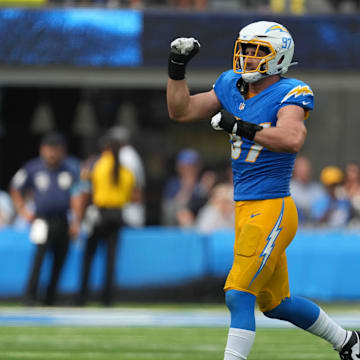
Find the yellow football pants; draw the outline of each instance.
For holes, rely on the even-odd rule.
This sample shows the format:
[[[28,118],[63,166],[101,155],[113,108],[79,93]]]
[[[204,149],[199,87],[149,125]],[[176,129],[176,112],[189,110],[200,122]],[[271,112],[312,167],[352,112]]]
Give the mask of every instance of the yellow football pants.
[[[291,197],[253,201],[240,201],[235,204],[235,230],[234,261],[226,281],[224,291],[232,289],[247,292],[257,296],[257,301],[261,312],[269,311],[279,305],[283,299],[290,296],[286,255],[285,250],[296,234],[298,219],[296,207]]]

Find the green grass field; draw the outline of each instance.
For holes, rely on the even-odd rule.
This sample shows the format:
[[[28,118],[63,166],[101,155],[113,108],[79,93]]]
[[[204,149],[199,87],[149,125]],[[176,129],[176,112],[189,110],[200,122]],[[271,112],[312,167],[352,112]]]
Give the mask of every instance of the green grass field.
[[[0,327],[0,360],[40,360],[44,359],[69,360],[169,360],[222,360],[227,333],[227,329],[223,328],[136,328],[48,327]],[[323,340],[296,329],[258,329],[256,341],[248,360],[294,360],[298,359],[325,360],[334,360],[339,358],[336,352]]]

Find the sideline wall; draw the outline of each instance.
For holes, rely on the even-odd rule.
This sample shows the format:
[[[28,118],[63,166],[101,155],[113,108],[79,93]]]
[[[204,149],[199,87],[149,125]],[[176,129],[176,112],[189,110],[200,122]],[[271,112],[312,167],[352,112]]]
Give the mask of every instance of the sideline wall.
[[[121,289],[140,290],[148,290],[181,286],[210,277],[223,279],[232,265],[233,232],[218,232],[206,237],[193,231],[184,231],[172,228],[150,227],[140,230],[124,229],[118,252],[118,259],[116,269],[116,283]],[[339,300],[360,300],[360,263],[359,259],[360,249],[360,233],[343,230],[300,230],[287,252],[292,293],[324,301]],[[0,298],[16,297],[22,295],[35,245],[29,244],[27,231],[21,232],[8,228],[0,231]],[[61,293],[73,293],[78,289],[81,254],[83,250],[81,242],[72,245],[61,280],[60,289]],[[92,289],[99,289],[102,280],[103,266],[103,258],[100,250],[95,260],[91,281]],[[49,268],[49,259],[47,259],[43,273]],[[43,285],[46,276],[42,276],[41,282]]]

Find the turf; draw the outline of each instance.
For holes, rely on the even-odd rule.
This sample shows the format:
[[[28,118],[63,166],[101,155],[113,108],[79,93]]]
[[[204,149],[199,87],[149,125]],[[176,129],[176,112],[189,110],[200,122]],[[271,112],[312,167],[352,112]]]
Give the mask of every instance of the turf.
[[[1,360],[40,360],[44,359],[69,360],[161,360],[222,360],[226,337],[227,329],[221,328],[113,328],[73,327],[0,327],[0,348]],[[300,330],[292,329],[258,329],[256,339],[249,360],[294,360],[298,359],[327,360],[339,359],[337,353],[332,350],[330,345],[324,341]]]

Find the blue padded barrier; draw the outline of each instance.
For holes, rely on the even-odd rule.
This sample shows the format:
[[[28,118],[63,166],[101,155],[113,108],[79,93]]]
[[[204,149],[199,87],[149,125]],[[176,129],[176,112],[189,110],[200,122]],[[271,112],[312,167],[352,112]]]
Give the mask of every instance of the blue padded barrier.
[[[298,234],[293,242],[289,247],[287,251],[289,272],[291,289],[294,294],[325,300],[347,299],[350,300],[360,299],[360,233],[357,231],[333,230],[302,230]]]
[[[33,248],[27,239],[27,233],[16,231],[10,228],[1,230],[0,235],[0,295],[16,295],[22,292],[26,279],[25,274],[29,271],[31,256]]]
[[[140,230],[123,229],[117,252],[116,279],[118,286],[129,288],[142,288],[158,286],[170,286],[179,285],[203,277],[205,272],[204,238],[196,232],[180,230],[176,228],[160,228],[153,227]],[[28,231],[18,231],[8,228],[0,231],[0,297],[15,296],[21,295],[25,286],[35,246],[28,241]],[[61,277],[59,286],[61,291],[68,292],[74,292],[78,289],[82,254],[84,247],[84,238],[72,244]],[[93,289],[99,289],[104,275],[104,247],[99,247],[92,266],[90,284]],[[48,279],[51,259],[46,257],[40,279],[40,284],[44,284]]]
[[[234,232],[219,232],[206,236],[189,230],[185,231],[173,228],[150,227],[142,229],[124,229],[119,244],[117,256],[116,277],[117,284],[123,288],[144,289],[154,287],[168,287],[176,285],[182,285],[206,276],[225,277],[231,266],[232,261]],[[360,233],[355,231],[337,230],[307,230],[301,229],[287,251],[291,293],[320,300],[360,300]],[[0,297],[18,296],[23,293],[35,246],[28,242],[28,231],[17,231],[11,228],[0,230]],[[74,292],[78,289],[82,251],[84,245],[81,241],[71,245],[70,250],[60,282],[60,290],[64,292]],[[102,284],[104,263],[103,249],[100,248],[94,260],[91,282],[92,288],[97,289]],[[42,284],[48,275],[49,259],[46,260],[41,279]]]
[[[208,266],[207,271],[210,276],[218,276],[225,277],[229,271],[231,267],[233,258],[233,253],[234,233],[229,231],[221,231],[213,233],[207,236],[207,264]]]
[[[142,230],[137,230],[125,229],[123,232],[123,237],[117,269],[117,278],[120,285],[131,288],[138,287],[144,287],[164,285],[177,285],[203,276],[205,269],[204,245],[202,236],[195,232],[191,231],[180,230],[176,228],[159,228],[155,227]]]

